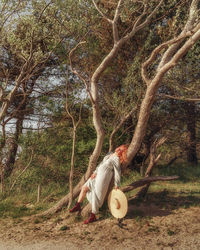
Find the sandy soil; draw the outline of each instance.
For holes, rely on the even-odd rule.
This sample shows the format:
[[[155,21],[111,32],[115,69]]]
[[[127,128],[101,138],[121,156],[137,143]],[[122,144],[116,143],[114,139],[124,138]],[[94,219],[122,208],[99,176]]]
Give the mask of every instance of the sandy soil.
[[[42,250],[87,249],[103,249],[107,250],[122,249],[131,249],[144,250],[160,249],[167,250],[171,249],[184,250],[200,250],[200,207],[191,207],[186,209],[180,208],[173,210],[162,209],[152,204],[147,206],[134,206],[130,204],[128,214],[120,224],[116,219],[111,217],[106,219],[101,218],[96,222],[88,225],[84,225],[77,215],[70,215],[66,212],[47,219],[42,218],[28,218],[12,220],[8,219],[0,220],[1,225],[0,230],[0,250]]]

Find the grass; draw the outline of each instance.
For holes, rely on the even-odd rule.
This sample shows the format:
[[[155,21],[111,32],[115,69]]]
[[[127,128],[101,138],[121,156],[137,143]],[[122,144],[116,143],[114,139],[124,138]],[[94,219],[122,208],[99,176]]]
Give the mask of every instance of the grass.
[[[180,207],[186,208],[192,206],[200,206],[200,165],[196,166],[189,166],[185,164],[178,164],[170,167],[161,166],[155,169],[154,175],[162,175],[167,176],[178,175],[179,179],[175,181],[161,182],[156,182],[151,185],[148,194],[148,200],[157,200],[157,203],[161,204],[170,205],[175,208]]]
[[[184,163],[180,164],[175,164],[167,167],[164,165],[162,166],[158,166],[158,167],[154,169],[154,175],[163,175],[168,176],[177,175],[179,176],[179,180],[181,183],[194,182],[199,182],[200,176],[200,164],[198,165],[191,165]]]
[[[52,206],[59,199],[64,196],[64,189],[67,187],[62,187],[58,188],[58,185],[53,185],[53,183],[49,184],[51,185],[46,185],[46,186],[42,188],[42,193],[40,198],[40,202],[37,203],[37,186],[35,186],[35,189],[33,188],[26,191],[17,189],[13,192],[9,194],[5,192],[4,194],[0,194],[0,217],[3,218],[11,217],[12,218],[18,218],[31,215],[36,214],[45,210]],[[66,195],[67,191],[65,191]]]
[[[156,204],[163,208],[168,208],[175,209],[179,207],[186,208],[192,206],[200,206],[200,165],[196,166],[189,166],[185,164],[177,164],[169,167],[159,166],[154,170],[153,175],[159,175],[168,176],[177,175],[181,178],[175,181],[161,182],[152,183],[145,199],[146,200],[138,201],[138,205],[145,202]],[[37,185],[31,189],[26,191],[16,187],[15,191],[9,195],[0,195],[0,217],[3,218],[9,217],[14,218],[19,218],[38,213],[47,209],[53,205],[57,201],[67,193],[67,184],[64,186],[54,183],[50,183],[42,187],[41,201],[36,204],[37,196]],[[122,178],[122,185],[124,186],[141,178],[139,173],[129,170]],[[108,211],[107,203],[100,209],[100,218],[107,218],[112,217]],[[141,212],[136,210],[134,217],[140,219],[144,217]],[[126,194],[128,197],[133,195],[139,190],[134,190]],[[76,218],[77,222],[80,218]]]
[[[17,207],[13,200],[7,199],[0,203],[0,217],[3,218],[10,217],[14,218],[18,218],[23,216],[26,215],[31,215],[32,213],[30,209],[23,205],[18,205]]]
[[[136,200],[134,199],[129,202],[130,206],[132,203],[135,207],[131,213],[130,218],[134,218],[137,223],[142,224],[148,219],[140,208],[141,204],[148,208],[151,205],[155,205],[161,210],[169,211],[180,208],[186,208],[200,206],[200,165],[196,166],[189,166],[185,164],[178,164],[170,167],[158,166],[154,171],[153,175],[162,176],[169,176],[178,175],[180,179],[172,181],[155,182],[151,184],[147,194],[145,198],[141,200]],[[142,178],[137,174],[132,178],[124,177],[123,182],[123,186]],[[134,196],[138,192],[138,188],[126,194],[128,198]],[[173,235],[173,232],[168,231],[168,235]],[[149,229],[154,231],[154,228]]]

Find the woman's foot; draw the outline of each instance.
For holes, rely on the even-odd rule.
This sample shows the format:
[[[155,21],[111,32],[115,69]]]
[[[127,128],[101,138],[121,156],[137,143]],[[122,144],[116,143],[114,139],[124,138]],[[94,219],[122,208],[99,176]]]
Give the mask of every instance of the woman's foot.
[[[78,212],[76,211],[81,212],[81,207],[79,202],[77,202],[73,208],[68,211],[71,212],[69,213]]]
[[[86,220],[85,219],[84,224],[87,224],[97,221],[96,217],[94,213],[91,213],[90,217]]]

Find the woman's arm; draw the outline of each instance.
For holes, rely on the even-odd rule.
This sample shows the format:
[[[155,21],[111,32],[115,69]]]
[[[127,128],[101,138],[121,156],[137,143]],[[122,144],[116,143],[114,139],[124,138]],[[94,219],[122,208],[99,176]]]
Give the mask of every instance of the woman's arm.
[[[112,164],[113,164],[114,174],[114,182],[115,188],[118,188],[120,186],[121,176],[121,171],[120,164],[121,166],[119,158],[116,159],[113,159]]]
[[[90,177],[91,179],[95,179],[96,175],[97,175],[96,170],[95,173],[94,171]]]

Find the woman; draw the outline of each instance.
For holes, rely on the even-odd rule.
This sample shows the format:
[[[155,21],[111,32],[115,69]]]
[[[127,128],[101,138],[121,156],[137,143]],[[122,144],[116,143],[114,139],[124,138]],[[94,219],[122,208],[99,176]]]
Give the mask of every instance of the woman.
[[[127,153],[128,145],[122,145],[116,148],[115,152],[105,156],[102,162],[98,166],[86,183],[82,187],[78,200],[76,204],[70,211],[72,213],[77,211],[81,212],[81,204],[87,194],[87,198],[90,203],[92,207],[92,212],[89,218],[83,222],[86,224],[96,221],[96,216],[94,215],[98,213],[100,207],[102,206],[109,187],[110,182],[114,173],[114,184],[116,189],[119,187],[120,183],[121,174],[121,170],[120,165],[126,162],[127,158]]]

